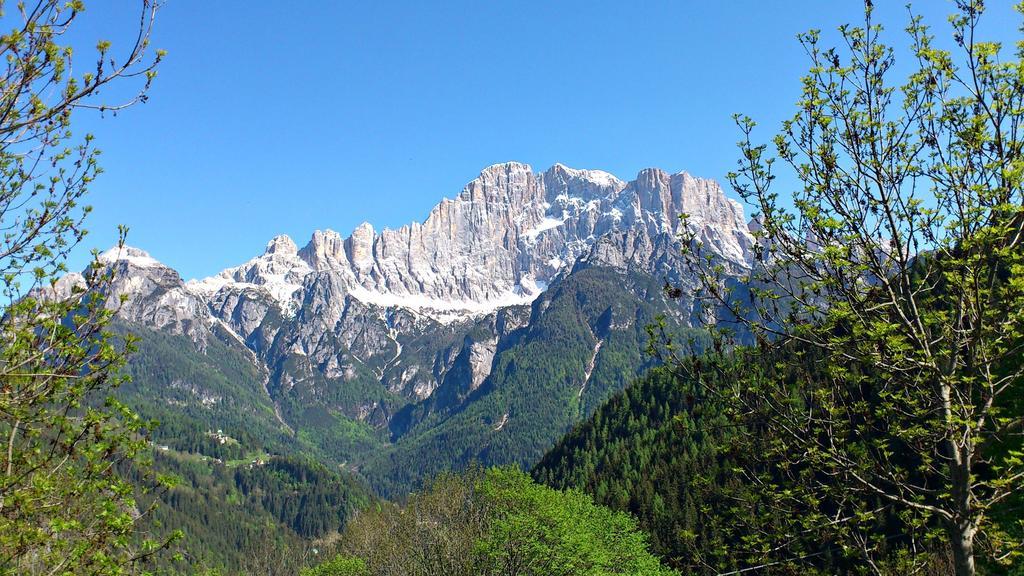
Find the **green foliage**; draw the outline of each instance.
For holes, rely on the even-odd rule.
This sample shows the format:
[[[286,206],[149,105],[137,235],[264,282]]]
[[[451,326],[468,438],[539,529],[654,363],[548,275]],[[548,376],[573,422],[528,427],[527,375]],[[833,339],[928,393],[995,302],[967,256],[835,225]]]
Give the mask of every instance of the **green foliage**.
[[[71,47],[60,43],[75,32],[76,15],[84,8],[82,2],[44,1],[20,3],[3,21],[10,31],[0,35],[0,50],[6,55],[0,73],[0,245],[0,281],[3,303],[0,313],[0,525],[0,574],[119,574],[142,568],[143,560],[159,552],[168,541],[148,539],[139,528],[152,509],[137,502],[135,489],[120,472],[133,465],[145,470],[146,436],[152,426],[109,393],[127,380],[120,371],[134,346],[132,338],[117,338],[109,329],[116,302],[106,302],[103,294],[111,279],[96,261],[83,280],[90,289],[58,284],[68,253],[86,237],[83,222],[90,209],[79,205],[100,170],[91,134],[74,143],[71,128],[73,111],[83,108],[116,109],[144,100],[161,55],[149,56],[147,49],[156,4],[139,1],[139,28],[130,32],[135,41],[115,62],[107,56],[110,43],[99,42],[95,61],[76,67],[90,72],[75,76]],[[139,83],[126,101],[112,106],[95,101],[100,89],[120,79],[137,78]]]
[[[369,572],[367,569],[364,561],[360,559],[338,556],[333,559],[328,561],[313,568],[304,569],[299,576],[369,576]]]
[[[626,514],[595,505],[590,497],[581,492],[572,490],[561,492],[536,484],[526,475],[514,468],[489,470],[480,487],[481,497],[488,508],[491,521],[488,533],[478,542],[477,549],[483,556],[484,567],[480,574],[512,574],[556,576],[576,576],[616,574],[645,575],[665,575],[674,573],[662,567],[657,559],[647,551],[647,537],[637,529],[635,520]]]
[[[556,488],[585,490],[600,504],[631,513],[650,536],[653,550],[677,568],[695,572],[715,560],[730,560],[719,565],[722,570],[737,567],[735,559],[713,559],[715,551],[723,546],[722,524],[727,521],[729,504],[716,489],[736,480],[730,472],[737,464],[727,451],[732,430],[724,416],[700,399],[700,388],[662,368],[652,371],[599,408],[591,418],[573,429],[537,463],[531,473],[537,481]]]
[[[1024,383],[1019,360],[1024,334],[1024,122],[1024,41],[1009,58],[997,43],[984,42],[976,34],[984,3],[964,0],[950,20],[957,53],[938,48],[928,28],[915,16],[907,25],[915,68],[903,84],[893,84],[894,51],[881,41],[882,27],[872,22],[872,3],[865,3],[865,25],[840,27],[842,48],[824,48],[816,30],[799,37],[811,61],[796,112],[773,140],[777,157],[750,139],[756,123],[740,115],[742,159],[730,182],[758,210],[757,259],[747,283],[755,288],[737,296],[722,277],[722,270],[695,238],[689,238],[688,259],[708,299],[729,309],[757,338],[759,347],[744,367],[725,357],[715,367],[729,375],[711,389],[749,430],[764,430],[748,448],[759,463],[746,469],[752,483],[762,487],[758,503],[778,512],[785,525],[745,543],[750,549],[776,550],[798,541],[789,535],[814,532],[864,559],[865,570],[906,569],[931,558],[926,553],[892,559],[891,534],[876,527],[896,523],[914,550],[950,552],[956,575],[976,574],[976,556],[1005,566],[1020,555],[1022,542],[992,516],[1024,487],[1021,428],[1024,419],[1011,411]],[[781,201],[773,185],[780,166],[788,168],[801,186],[792,193],[792,207]],[[715,351],[728,352],[732,342],[722,333]],[[774,357],[775,349],[791,345],[790,353]]]
[[[259,461],[238,467],[235,472],[234,481],[242,498],[254,499],[277,520],[303,538],[318,538],[338,531],[352,513],[369,503],[366,489],[351,479],[329,470],[323,466],[290,457],[274,457],[265,462]]]
[[[430,574],[465,575],[512,574],[545,576],[650,575],[672,575],[647,550],[646,536],[637,530],[635,521],[628,515],[595,505],[589,497],[577,491],[560,492],[534,483],[527,475],[513,468],[473,469],[461,476],[445,475],[436,478],[425,491],[411,495],[404,508],[389,503],[365,511],[354,519],[343,535],[340,557],[318,568],[314,574]]]

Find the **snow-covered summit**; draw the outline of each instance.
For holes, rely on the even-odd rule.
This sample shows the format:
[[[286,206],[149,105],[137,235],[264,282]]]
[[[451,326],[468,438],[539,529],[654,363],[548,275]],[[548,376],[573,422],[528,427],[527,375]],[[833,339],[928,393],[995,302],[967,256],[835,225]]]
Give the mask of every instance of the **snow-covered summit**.
[[[556,163],[551,169],[551,171],[561,171],[576,179],[585,180],[592,182],[599,186],[620,190],[625,186],[625,182],[610,173],[600,170],[575,169],[566,166],[560,163]]]
[[[113,264],[117,262],[126,262],[134,266],[141,268],[159,266],[164,266],[159,261],[151,257],[149,253],[141,249],[129,246],[120,247],[116,246],[105,251],[99,255],[99,260],[106,264]]]
[[[298,255],[298,246],[286,235],[278,235],[267,244],[264,253],[239,266],[227,269],[214,276],[199,280],[188,281],[187,287],[196,294],[209,298],[223,290],[235,291],[254,290],[261,291],[266,294],[284,310],[293,310],[297,305],[295,298],[306,275],[313,271],[309,264]]]

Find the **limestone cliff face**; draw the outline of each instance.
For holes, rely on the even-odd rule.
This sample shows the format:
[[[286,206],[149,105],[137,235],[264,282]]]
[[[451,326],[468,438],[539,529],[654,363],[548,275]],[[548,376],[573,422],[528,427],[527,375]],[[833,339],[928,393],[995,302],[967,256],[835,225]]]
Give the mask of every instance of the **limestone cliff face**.
[[[111,249],[100,255],[100,261],[111,267],[112,281],[106,300],[108,306],[116,309],[120,319],[177,334],[187,334],[198,342],[204,341],[214,320],[209,312],[205,299],[188,288],[176,271],[154,259],[145,251],[131,247]]]
[[[211,336],[214,326],[222,326],[251,350],[270,376],[269,389],[284,393],[296,383],[317,379],[340,386],[357,379],[373,378],[390,394],[422,402],[438,391],[462,400],[485,382],[501,340],[530,320],[527,305],[560,277],[579,267],[600,266],[643,272],[689,285],[679,261],[680,214],[687,213],[695,235],[738,273],[751,265],[753,241],[739,204],[729,199],[714,181],[647,168],[628,183],[600,170],[576,170],[558,164],[543,172],[534,172],[528,165],[512,162],[487,167],[454,198],[440,201],[424,220],[397,229],[376,231],[369,223],[360,224],[347,238],[332,230],[316,231],[301,250],[287,235],[272,238],[261,255],[209,278],[184,283],[178,274],[140,250],[129,248],[103,257],[117,271],[116,295],[130,296],[120,313],[125,320],[190,336],[198,343]],[[356,418],[388,419],[378,400],[334,406]]]
[[[530,301],[558,274],[568,268],[603,235],[615,231],[632,230],[652,238],[661,235],[676,236],[681,230],[680,214],[687,213],[699,239],[738,266],[750,265],[752,243],[740,206],[727,198],[714,181],[652,169],[645,169],[629,184],[598,170],[574,170],[558,164],[543,173],[534,173],[528,165],[511,162],[488,167],[454,199],[446,199],[434,207],[426,219],[394,230],[375,231],[368,222],[358,226],[347,239],[332,230],[316,231],[307,245],[299,251],[287,236],[273,239],[263,256],[192,285],[208,296],[223,290],[236,291],[242,286],[260,286],[286,309],[296,309],[306,296],[300,289],[304,278],[315,272],[338,287],[337,293],[349,294],[366,303],[423,310],[444,316],[486,311]]]

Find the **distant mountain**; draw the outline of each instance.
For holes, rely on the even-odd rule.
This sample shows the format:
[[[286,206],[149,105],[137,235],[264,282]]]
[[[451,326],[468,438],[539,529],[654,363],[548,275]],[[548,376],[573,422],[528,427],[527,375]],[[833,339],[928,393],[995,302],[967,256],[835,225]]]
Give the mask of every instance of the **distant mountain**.
[[[407,489],[427,474],[476,459],[489,463],[532,463],[566,431],[650,365],[643,352],[647,325],[663,315],[673,330],[687,330],[701,313],[693,298],[694,285],[680,259],[681,214],[686,213],[697,237],[717,254],[728,271],[739,277],[752,265],[753,240],[740,208],[713,181],[647,168],[628,184],[605,172],[555,166],[539,174],[520,162],[489,166],[456,197],[436,205],[424,222],[379,232],[363,223],[346,238],[333,231],[317,231],[302,249],[285,235],[270,240],[263,254],[210,278],[188,281],[138,248],[113,249],[100,256],[117,273],[112,296],[127,296],[118,316],[127,326],[173,338],[178,352],[182,343],[225,378],[163,380],[162,389],[144,383],[136,404],[150,410],[194,414],[197,421],[243,427],[227,396],[243,393],[257,398],[246,403],[267,439],[281,432],[325,459],[361,471],[385,494]],[[681,298],[668,298],[661,289],[667,280],[684,289]],[[217,363],[237,364],[239,357],[249,364],[243,377],[236,367],[220,370]],[[144,347],[135,364],[152,363]],[[234,415],[212,416],[222,408]],[[69,275],[64,286],[81,280]]]

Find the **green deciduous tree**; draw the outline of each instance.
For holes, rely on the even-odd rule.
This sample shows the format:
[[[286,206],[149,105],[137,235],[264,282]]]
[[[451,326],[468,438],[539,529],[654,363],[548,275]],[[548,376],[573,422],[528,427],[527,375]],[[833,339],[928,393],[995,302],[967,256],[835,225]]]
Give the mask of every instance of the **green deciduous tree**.
[[[161,546],[138,535],[136,529],[147,508],[136,505],[132,486],[121,478],[119,468],[144,452],[146,423],[105,393],[123,381],[117,374],[132,343],[115,340],[107,329],[115,303],[105,302],[102,295],[110,278],[97,263],[81,282],[56,282],[65,271],[66,255],[86,236],[82,223],[90,208],[79,204],[99,170],[91,135],[75,140],[71,131],[71,118],[78,109],[117,110],[144,100],[161,54],[150,55],[147,44],[158,5],[149,0],[137,1],[138,27],[124,53],[104,40],[96,45],[97,55],[84,65],[63,42],[84,8],[80,1],[0,2],[4,32],[0,37],[0,142],[0,279],[4,303],[0,322],[0,574],[110,574],[126,572]],[[97,99],[102,87],[137,82],[125,100],[105,104]]]
[[[676,574],[661,566],[657,558],[648,552],[646,536],[636,528],[636,522],[628,515],[595,505],[588,495],[575,491],[560,492],[534,483],[527,474],[512,468],[483,470],[474,468],[462,475],[441,475],[425,491],[412,495],[404,508],[387,502],[356,517],[346,529],[342,539],[343,557],[318,568],[310,574],[409,575],[593,576],[617,574],[643,576]]]
[[[483,554],[484,563],[478,574],[499,576],[530,575],[554,576],[624,574],[639,576],[667,576],[676,573],[663,567],[657,558],[648,552],[647,535],[637,529],[636,521],[629,515],[594,504],[590,496],[576,490],[558,491],[533,483],[529,476],[515,469],[495,469],[488,472],[486,481],[481,485],[481,494],[490,511],[491,522],[487,535],[477,543],[477,550]]]
[[[741,366],[734,388],[717,390],[749,426],[766,434],[760,449],[774,467],[750,474],[775,507],[799,502],[805,511],[792,526],[781,526],[766,551],[798,534],[828,534],[844,551],[864,556],[864,571],[882,572],[882,559],[896,537],[911,551],[948,549],[958,575],[974,575],[977,555],[993,562],[1012,562],[1020,548],[1005,527],[991,520],[995,510],[1022,489],[1022,418],[1010,405],[1024,390],[1020,357],[1024,351],[1024,140],[1024,42],[1011,49],[976,38],[983,2],[960,0],[951,22],[955,49],[942,50],[921,19],[910,15],[911,73],[901,84],[894,83],[895,52],[883,43],[868,0],[865,25],[840,27],[841,47],[825,49],[816,30],[799,37],[811,61],[796,114],[774,139],[775,155],[752,141],[753,120],[740,116],[742,160],[730,180],[736,190],[758,210],[757,259],[748,283],[756,288],[742,296],[728,289],[713,258],[694,241],[689,257],[710,301],[730,308],[765,350],[782,345],[800,353],[773,357],[784,364],[755,374]],[[789,206],[777,193],[779,169],[789,169],[798,183]],[[878,530],[882,518],[897,533]],[[915,564],[925,555],[912,553],[907,561]]]

